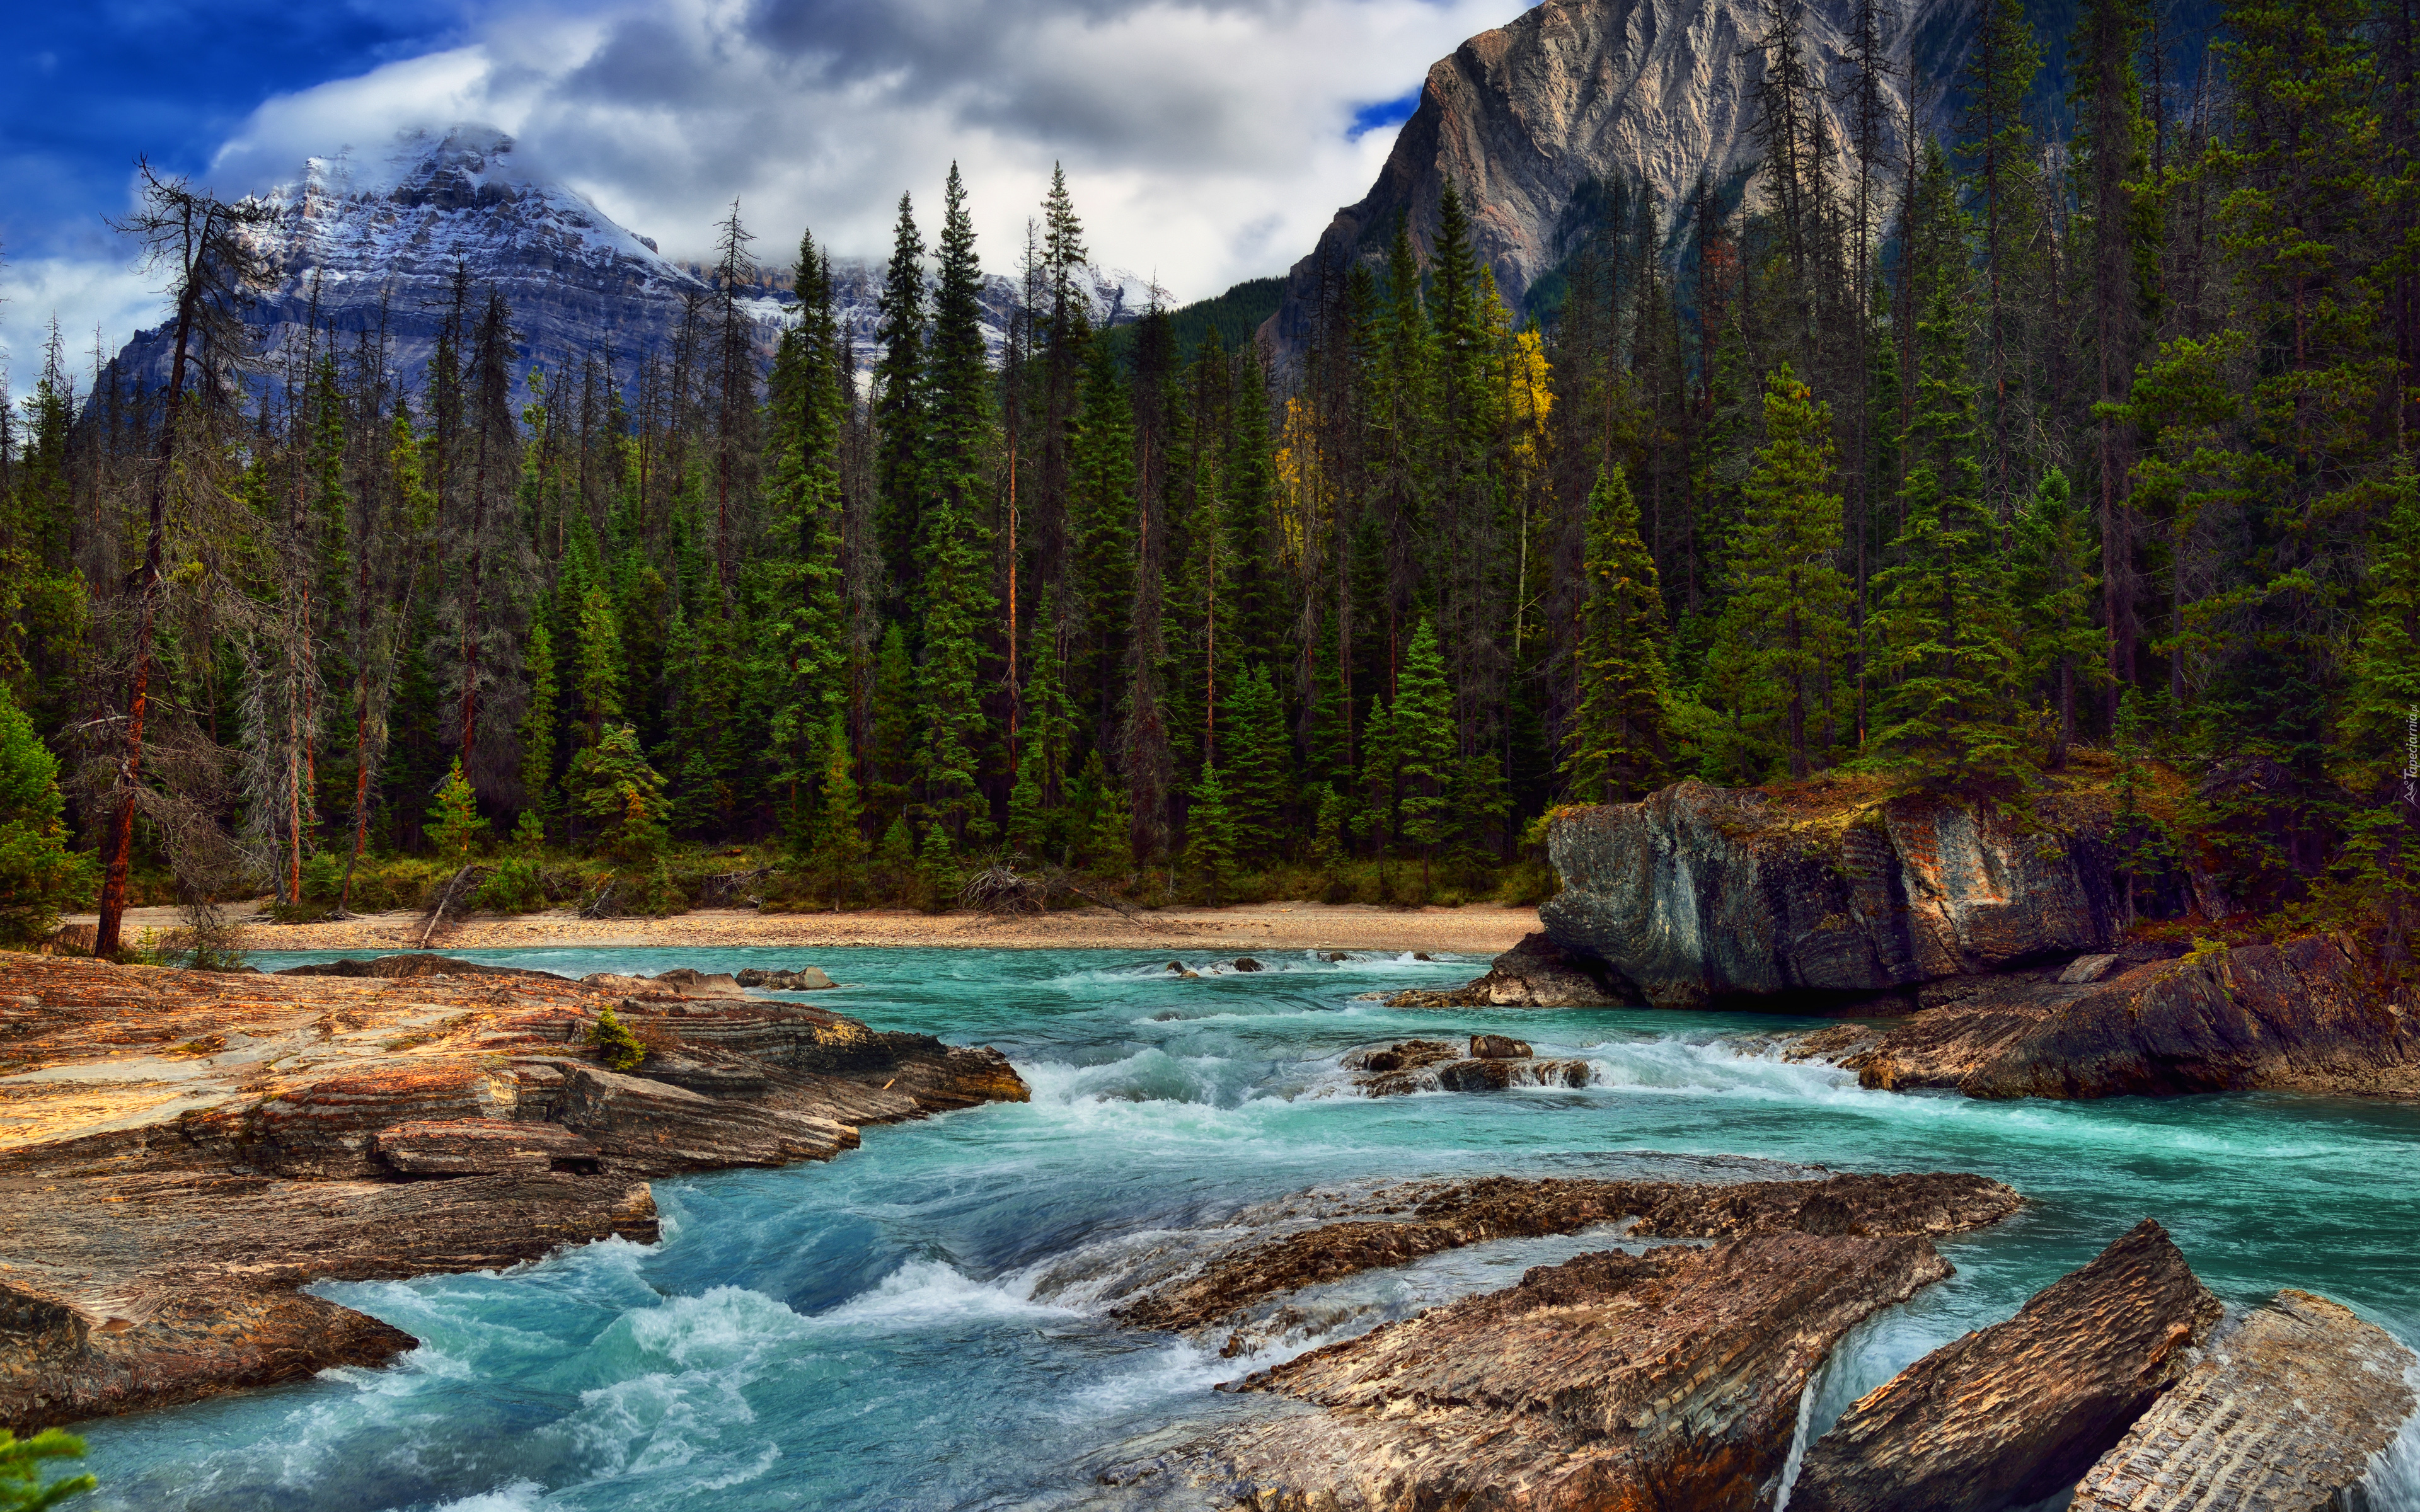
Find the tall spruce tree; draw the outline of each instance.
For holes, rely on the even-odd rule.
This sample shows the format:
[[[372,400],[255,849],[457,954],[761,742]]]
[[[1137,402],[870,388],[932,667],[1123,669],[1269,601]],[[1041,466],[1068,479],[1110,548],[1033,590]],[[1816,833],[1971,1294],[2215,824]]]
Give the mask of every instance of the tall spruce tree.
[[[923,734],[918,781],[928,820],[946,828],[952,841],[981,841],[993,832],[991,814],[976,784],[986,724],[977,685],[983,634],[994,604],[988,582],[986,537],[990,380],[982,327],[983,279],[962,179],[954,162],[947,181],[930,359],[924,378],[927,421],[923,461],[923,587],[919,604],[923,640],[919,689]]]
[[[1843,532],[1842,496],[1831,490],[1838,471],[1830,412],[1785,363],[1768,377],[1764,397],[1765,444],[1757,451],[1742,490],[1748,509],[1734,549],[1732,628],[1750,638],[1745,664],[1753,681],[1754,696],[1777,715],[1790,773],[1803,779],[1827,755],[1837,734],[1835,690],[1850,652],[1846,635],[1853,588],[1836,562]]]
[[[1658,785],[1668,770],[1669,752],[1666,710],[1666,671],[1660,646],[1668,628],[1657,570],[1638,533],[1638,513],[1623,469],[1601,466],[1590,495],[1576,666],[1575,717],[1562,766],[1566,794],[1575,801],[1626,801]]]

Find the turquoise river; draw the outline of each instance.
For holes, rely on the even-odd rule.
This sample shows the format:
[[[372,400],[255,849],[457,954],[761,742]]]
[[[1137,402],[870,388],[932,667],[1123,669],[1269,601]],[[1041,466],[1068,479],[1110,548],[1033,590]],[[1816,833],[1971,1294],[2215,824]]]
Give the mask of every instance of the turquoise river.
[[[1811,1430],[1920,1353],[2002,1317],[2148,1215],[2167,1226],[2199,1274],[2231,1304],[2255,1304],[2284,1284],[2322,1291],[2420,1345],[2420,1106],[2259,1094],[2066,1103],[1868,1092],[1837,1070],[1779,1060],[1764,1037],[1797,1021],[1631,1010],[1392,1011],[1366,995],[1466,980],[1479,962],[1270,955],[1256,975],[1187,955],[1200,980],[1172,978],[1165,958],[1113,951],[688,949],[468,951],[473,959],[575,974],[819,964],[846,985],[815,1000],[876,1025],[1000,1047],[1030,1084],[1033,1100],[866,1131],[862,1148],[831,1163],[656,1182],[662,1241],[597,1243],[507,1272],[317,1288],[425,1341],[395,1365],[87,1427],[101,1507],[145,1512],[522,1512],[526,1509],[1057,1508],[1094,1504],[1098,1472],[1259,1402],[1209,1388],[1309,1343],[1282,1340],[1249,1361],[1109,1322],[1104,1300],[1134,1256],[1215,1233],[1239,1208],[1312,1186],[1487,1173],[1707,1176],[1948,1169],[2000,1178],[2031,1199],[2010,1223],[1942,1246],[1958,1273],[1849,1336],[1811,1394]],[[1594,1067],[1587,1088],[1370,1099],[1351,1093],[1338,1057],[1373,1041],[1499,1029]],[[1323,1289],[1346,1333],[1608,1242],[1605,1234],[1482,1246]],[[2378,1506],[2420,1512],[2420,1428],[2412,1427],[2370,1473]],[[329,956],[257,956],[266,969]]]

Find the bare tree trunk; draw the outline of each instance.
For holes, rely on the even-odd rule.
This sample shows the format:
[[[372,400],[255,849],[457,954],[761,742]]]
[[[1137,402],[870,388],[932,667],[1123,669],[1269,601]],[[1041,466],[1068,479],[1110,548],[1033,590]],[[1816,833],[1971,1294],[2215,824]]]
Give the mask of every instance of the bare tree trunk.
[[[165,495],[175,460],[176,440],[196,292],[189,276],[179,301],[170,380],[164,403],[159,448],[148,489],[146,556],[138,585],[141,605],[129,692],[127,734],[117,778],[118,800],[103,841],[103,868],[94,954],[108,959],[120,950],[151,671],[153,634],[164,545]]]

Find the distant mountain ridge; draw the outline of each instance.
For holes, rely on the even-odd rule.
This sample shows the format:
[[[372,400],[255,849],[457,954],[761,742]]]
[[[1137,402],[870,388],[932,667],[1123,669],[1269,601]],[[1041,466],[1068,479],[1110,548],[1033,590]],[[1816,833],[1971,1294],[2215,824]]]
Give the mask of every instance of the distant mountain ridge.
[[[378,155],[345,153],[308,159],[299,177],[257,197],[276,211],[273,223],[255,234],[272,278],[251,316],[267,352],[302,349],[314,319],[337,331],[340,349],[349,355],[358,332],[386,330],[390,372],[416,393],[432,359],[457,267],[504,293],[520,341],[518,382],[531,366],[575,374],[592,352],[611,358],[616,377],[626,381],[639,361],[673,348],[689,304],[714,292],[696,270],[662,255],[656,241],[620,225],[584,196],[527,165],[509,135],[490,127],[462,123],[444,131],[407,131]],[[868,368],[874,360],[882,267],[835,258],[833,271],[840,316]],[[1087,269],[1082,281],[1098,322],[1117,325],[1136,318],[1149,297],[1145,281],[1127,273]],[[742,300],[755,322],[759,350],[768,355],[796,307],[785,278],[761,280]],[[121,374],[155,383],[164,378],[169,356],[164,328],[138,332],[118,358]],[[997,360],[1019,295],[1014,279],[987,275],[985,337]],[[768,238],[787,242],[797,230],[764,227]]]

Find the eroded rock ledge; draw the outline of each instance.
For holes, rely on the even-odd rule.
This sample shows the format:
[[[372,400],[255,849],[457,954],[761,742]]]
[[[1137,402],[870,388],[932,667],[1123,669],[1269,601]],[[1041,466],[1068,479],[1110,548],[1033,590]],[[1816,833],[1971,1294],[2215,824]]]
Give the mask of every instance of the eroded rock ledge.
[[[1954,1088],[1975,1097],[2090,1097],[2271,1088],[2365,1095],[2420,1095],[2420,1019],[2336,941],[2319,937],[2208,951],[2120,937],[2123,909],[2104,807],[2087,794],[2037,794],[2024,812],[1934,795],[1861,797],[1852,782],[1768,794],[1684,781],[1636,803],[1564,810],[1549,826],[1549,850],[1566,888],[1540,910],[1550,946],[1654,1007],[1754,1007],[1904,1020],[1885,1028],[1852,1024],[1805,1039],[1796,1051],[1854,1069],[1869,1088]],[[1499,968],[1457,993],[1430,995],[1438,1004],[1498,1002]]]
[[[2155,1095],[2265,1088],[2375,1095],[2420,1093],[2420,1028],[2332,939],[2310,937],[2279,946],[2257,945],[2178,959],[2118,952],[2082,958],[2064,968],[1973,982],[1962,995],[1889,1026],[1844,1026],[1806,1037],[1794,1052],[1855,1070],[1863,1086],[1889,1089],[1952,1088],[1977,1098]]]
[[[1809,1232],[1820,1236],[1943,1235],[1988,1226],[2012,1214],[2024,1201],[2011,1188],[1977,1176],[1935,1173],[1723,1184],[1499,1177],[1379,1194],[1363,1205],[1370,1216],[1343,1218],[1308,1230],[1240,1247],[1211,1259],[1196,1273],[1117,1308],[1112,1315],[1133,1326],[1177,1331],[1208,1327],[1265,1298],[1369,1270],[1407,1263],[1447,1250],[1497,1240],[1572,1233],[1594,1225],[1633,1218],[1627,1235],[1643,1238],[1726,1239],[1783,1232]]]
[[[1186,1468],[1191,1476],[1254,1508],[1299,1512],[1468,1506],[1561,1512],[1611,1507],[1746,1509],[1761,1504],[1784,1467],[1803,1390],[1832,1347],[1854,1324],[1951,1273],[1929,1242],[1919,1237],[1832,1237],[1788,1230],[1701,1247],[1596,1253],[1526,1273],[1518,1286],[1431,1310],[1246,1379],[1243,1389],[1280,1394],[1319,1410],[1249,1424],[1198,1450]]]
[[[859,1127],[1028,1094],[1001,1056],[884,1031],[805,1004],[748,998],[729,978],[566,979],[415,956],[295,976],[224,975],[0,955],[0,1425],[20,1431],[389,1358],[413,1342],[396,1329],[294,1290],[310,1280],[387,1278],[530,1261],[566,1242],[657,1236],[648,1176],[827,1158],[857,1144]],[[646,1048],[628,1072],[604,1067],[588,1036],[609,1006]]]

